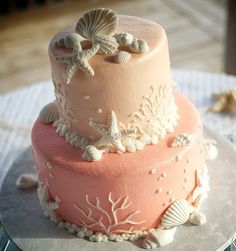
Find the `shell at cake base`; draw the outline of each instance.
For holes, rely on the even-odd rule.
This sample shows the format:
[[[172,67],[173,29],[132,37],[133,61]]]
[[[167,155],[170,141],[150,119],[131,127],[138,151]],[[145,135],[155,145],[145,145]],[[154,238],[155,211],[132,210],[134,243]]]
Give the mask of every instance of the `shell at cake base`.
[[[68,144],[63,137],[59,136],[51,125],[43,124],[37,119],[32,131],[32,141],[33,153],[39,177],[40,185],[47,186],[48,200],[56,201],[58,207],[54,210],[57,216],[66,221],[81,227],[85,227],[95,232],[100,232],[106,234],[128,234],[155,228],[160,224],[163,213],[174,200],[191,198],[191,194],[196,186],[196,172],[203,170],[205,160],[202,148],[202,127],[198,113],[190,101],[180,94],[175,92],[176,103],[179,109],[180,119],[178,124],[173,133],[169,133],[158,144],[146,146],[143,150],[132,153],[105,153],[101,161],[93,162],[87,162],[82,159],[82,152]],[[194,136],[194,141],[189,145],[178,147],[171,147],[174,138],[181,133],[187,133]]]

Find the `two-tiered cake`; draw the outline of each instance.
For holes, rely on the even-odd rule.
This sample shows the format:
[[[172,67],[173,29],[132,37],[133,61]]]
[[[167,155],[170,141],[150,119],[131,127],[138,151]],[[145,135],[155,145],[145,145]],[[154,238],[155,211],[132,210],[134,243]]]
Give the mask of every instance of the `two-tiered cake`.
[[[173,90],[173,81],[170,75],[170,64],[167,38],[164,29],[159,25],[145,19],[128,16],[118,16],[113,11],[106,9],[96,9],[84,14],[75,25],[69,26],[56,34],[49,45],[49,50],[56,100],[43,108],[32,130],[32,139],[33,153],[39,177],[38,195],[44,212],[61,227],[67,228],[69,232],[76,233],[80,238],[87,237],[92,241],[104,241],[111,240],[118,241],[144,238],[143,247],[148,248],[165,245],[172,241],[177,226],[190,220],[191,223],[199,225],[205,222],[205,216],[199,212],[199,208],[209,189],[207,171],[205,160],[210,147],[203,138],[201,121],[193,104],[179,92]]]

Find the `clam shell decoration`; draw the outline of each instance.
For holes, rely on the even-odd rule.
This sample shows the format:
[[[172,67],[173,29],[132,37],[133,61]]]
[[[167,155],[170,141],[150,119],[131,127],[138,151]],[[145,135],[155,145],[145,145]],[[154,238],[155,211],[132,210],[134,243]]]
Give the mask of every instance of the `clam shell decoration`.
[[[134,39],[130,46],[130,50],[133,52],[138,53],[145,53],[149,51],[149,48],[146,41],[139,39]]]
[[[106,55],[108,55],[112,54],[118,50],[119,45],[114,37],[112,37],[104,35],[95,35],[92,41],[93,46],[94,45],[99,44],[100,46],[98,53]]]
[[[75,33],[71,33],[67,35],[66,36],[59,39],[55,41],[55,45],[60,46],[62,46],[68,48],[73,48],[74,44],[82,42],[84,40],[85,42],[84,38],[79,35],[80,34]]]
[[[134,39],[133,35],[127,32],[123,32],[119,33],[114,36],[117,41],[121,47],[130,46],[132,43]]]
[[[166,228],[167,229],[176,226],[181,225],[187,222],[188,221],[190,212],[189,211],[189,207],[188,203],[185,199],[181,199],[173,202],[166,211],[162,219],[161,226],[162,228]]]
[[[58,119],[59,119],[59,114],[57,105],[55,101],[53,102],[52,102],[43,107],[44,108],[40,111],[39,116],[39,118],[42,123],[47,124],[52,123]]]
[[[102,157],[103,152],[99,150],[94,146],[92,145],[88,145],[85,150],[82,156],[83,159],[89,161],[96,161],[101,159]]]
[[[77,24],[76,25],[75,31],[83,37],[89,40],[92,40],[95,35],[110,35],[117,29],[118,23],[118,18],[117,14],[113,11],[109,9],[99,8],[100,9],[95,9],[90,11],[86,13],[79,19]]]
[[[114,60],[116,63],[124,63],[128,62],[131,58],[131,54],[125,51],[120,51],[115,55]]]
[[[37,186],[38,182],[38,179],[37,175],[33,174],[24,174],[20,176],[19,176],[16,181],[16,186],[20,189],[26,189]]]

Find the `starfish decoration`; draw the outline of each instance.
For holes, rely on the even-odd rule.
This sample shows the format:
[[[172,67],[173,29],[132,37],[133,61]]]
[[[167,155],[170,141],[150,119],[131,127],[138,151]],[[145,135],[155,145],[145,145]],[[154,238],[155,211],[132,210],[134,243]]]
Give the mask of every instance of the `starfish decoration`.
[[[59,208],[59,204],[60,200],[58,197],[55,197],[55,202],[50,199],[48,189],[48,185],[47,180],[45,184],[44,184],[41,182],[39,183],[38,190],[37,189],[39,199],[44,213],[47,217],[50,217],[52,221],[57,222],[58,220],[58,218],[54,210]]]
[[[72,55],[66,56],[56,56],[54,59],[56,62],[65,63],[67,64],[66,75],[66,81],[65,79],[66,84],[69,84],[72,77],[76,69],[76,68],[86,72],[88,75],[93,76],[94,72],[91,66],[89,65],[88,60],[96,54],[100,47],[100,45],[98,44],[93,45],[93,47],[89,49],[85,50],[83,50],[81,45],[79,41],[77,41],[73,46],[73,50]]]
[[[119,130],[117,123],[117,119],[115,114],[112,110],[110,117],[108,126],[92,121],[90,121],[89,125],[102,135],[102,136],[99,140],[94,143],[95,147],[109,147],[110,145],[114,147],[117,152],[125,152],[126,150],[124,146],[122,145],[121,140],[122,136],[127,136],[132,134],[136,131],[132,129],[124,129],[120,131]]]

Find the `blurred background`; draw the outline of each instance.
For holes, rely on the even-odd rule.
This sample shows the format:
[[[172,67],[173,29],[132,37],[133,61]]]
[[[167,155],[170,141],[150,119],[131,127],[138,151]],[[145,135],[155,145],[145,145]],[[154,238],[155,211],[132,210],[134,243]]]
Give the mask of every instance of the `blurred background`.
[[[52,36],[60,29],[70,23],[76,22],[82,13],[92,8],[103,7],[110,8],[118,13],[138,16],[150,19],[162,25],[166,30],[168,35],[172,68],[179,68],[217,72],[235,73],[235,66],[230,70],[232,63],[228,63],[228,67],[225,59],[227,54],[232,57],[232,51],[227,52],[226,48],[232,48],[232,44],[227,37],[227,29],[235,29],[236,25],[228,25],[229,13],[233,8],[228,6],[229,2],[233,2],[235,12],[235,0],[229,0],[132,0],[128,1],[122,0],[38,0],[0,0],[0,53],[1,57],[0,66],[0,93],[4,93],[19,87],[40,81],[50,79],[50,67],[47,52],[47,46]]]

